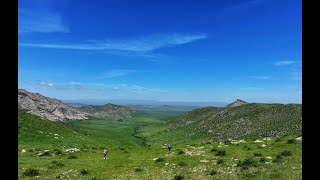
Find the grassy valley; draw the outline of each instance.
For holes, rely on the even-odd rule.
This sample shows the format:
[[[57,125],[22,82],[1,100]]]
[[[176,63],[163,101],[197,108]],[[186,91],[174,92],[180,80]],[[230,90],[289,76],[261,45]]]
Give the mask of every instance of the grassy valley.
[[[204,131],[198,131],[198,127],[205,122],[207,126],[214,127],[214,120],[226,122],[220,126],[226,126],[242,118],[252,120],[256,119],[260,125],[262,120],[276,123],[272,126],[263,126],[260,130],[273,128],[275,133],[286,123],[299,125],[301,105],[271,105],[249,104],[244,106],[223,108],[206,107],[197,109],[183,114],[178,111],[167,114],[162,111],[164,119],[161,118],[160,113],[153,113],[148,109],[139,111],[134,116],[121,120],[106,120],[92,117],[88,120],[60,122],[52,122],[27,113],[23,110],[19,110],[19,130],[18,167],[19,179],[131,179],[302,179],[302,148],[301,129],[293,130],[268,138],[252,136],[240,136],[236,138],[232,135],[236,130],[229,131],[229,140],[220,141],[212,139],[212,134],[200,134]],[[107,161],[103,159],[103,148],[108,148],[109,152]],[[165,144],[171,143],[174,147],[169,154]],[[195,122],[189,128],[188,123],[192,118]],[[170,114],[178,114],[169,118]],[[185,135],[188,130],[190,135]],[[241,115],[235,115],[241,111]]]

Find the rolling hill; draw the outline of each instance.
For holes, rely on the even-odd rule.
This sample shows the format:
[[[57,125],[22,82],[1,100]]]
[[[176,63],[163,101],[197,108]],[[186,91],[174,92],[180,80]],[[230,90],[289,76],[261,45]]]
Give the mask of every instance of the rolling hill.
[[[264,104],[250,103],[244,105],[232,107],[233,106],[223,107],[206,107],[200,108],[176,117],[169,118],[162,124],[145,127],[141,130],[142,135],[146,135],[151,143],[176,142],[184,142],[196,140],[204,140],[225,141],[229,139],[256,138],[261,137],[270,137],[290,135],[301,135],[302,131],[302,104]]]

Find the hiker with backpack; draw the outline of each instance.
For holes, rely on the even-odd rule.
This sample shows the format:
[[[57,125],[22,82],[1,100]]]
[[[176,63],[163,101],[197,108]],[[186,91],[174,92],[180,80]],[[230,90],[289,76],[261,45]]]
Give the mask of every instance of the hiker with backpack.
[[[104,159],[107,159],[107,154],[108,152],[106,148],[104,150]]]
[[[167,146],[169,153],[172,147],[171,144],[168,144]]]

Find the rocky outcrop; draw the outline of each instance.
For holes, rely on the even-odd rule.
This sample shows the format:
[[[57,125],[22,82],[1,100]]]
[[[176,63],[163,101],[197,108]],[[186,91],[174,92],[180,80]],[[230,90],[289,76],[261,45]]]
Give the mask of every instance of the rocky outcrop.
[[[62,102],[59,100],[52,98],[46,97],[38,93],[32,93],[27,91],[23,89],[18,89],[18,108],[21,109],[25,109],[32,114],[54,121],[76,120],[88,119],[89,114],[84,112],[82,112],[75,108],[67,105]]]
[[[244,105],[249,103],[247,102],[246,102],[240,99],[238,99],[232,103],[228,104],[227,107],[234,107]]]

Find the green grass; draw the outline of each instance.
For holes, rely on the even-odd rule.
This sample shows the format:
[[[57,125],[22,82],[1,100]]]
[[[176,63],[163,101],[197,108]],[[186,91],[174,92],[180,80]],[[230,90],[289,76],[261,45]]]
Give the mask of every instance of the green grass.
[[[179,138],[179,132],[174,133],[177,137],[172,136],[166,137],[162,132],[171,125],[155,116],[147,116],[142,114],[122,121],[109,121],[97,119],[67,123],[60,123],[43,120],[24,111],[19,111],[18,158],[18,179],[25,179],[127,179],[173,179],[177,178],[194,179],[302,179],[302,141],[296,141],[292,144],[288,143],[288,139],[296,139],[295,135],[282,136],[280,141],[276,142],[276,138],[259,143],[255,143],[255,139],[247,138],[244,143],[226,145],[203,138],[197,139],[185,139],[184,144]],[[108,148],[108,159],[103,160],[103,151],[104,147]],[[171,143],[173,147],[169,153],[163,142]],[[40,157],[36,154],[49,150],[50,155]],[[70,148],[79,148],[80,152],[65,152]],[[223,151],[227,152],[222,157],[216,153]],[[76,159],[68,159],[72,155],[76,156]],[[271,162],[280,157],[279,162]],[[25,176],[26,172],[35,176]],[[59,134],[58,139],[53,134]],[[261,144],[266,144],[266,147],[261,147]],[[251,147],[249,151],[244,147]],[[242,169],[241,165],[247,167]],[[157,163],[154,158],[158,158]],[[23,148],[26,152],[22,153]],[[147,129],[152,131],[143,131]],[[267,158],[269,155],[272,159]]]

